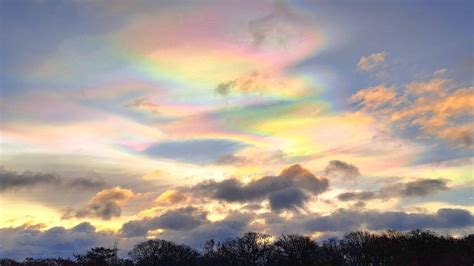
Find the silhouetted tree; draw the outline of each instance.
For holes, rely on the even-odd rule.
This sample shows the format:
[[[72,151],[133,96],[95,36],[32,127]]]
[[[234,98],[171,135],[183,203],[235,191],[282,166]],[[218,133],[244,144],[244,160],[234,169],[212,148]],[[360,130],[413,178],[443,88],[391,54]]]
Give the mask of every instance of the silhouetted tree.
[[[459,238],[447,236],[441,236],[431,231],[414,230],[406,233],[392,230],[377,234],[360,231],[348,233],[341,239],[333,238],[324,241],[319,245],[309,237],[298,235],[283,235],[275,241],[268,235],[252,232],[247,233],[242,236],[217,243],[213,240],[206,241],[201,255],[190,247],[163,240],[149,240],[138,244],[128,253],[133,260],[117,258],[115,250],[101,247],[93,248],[84,255],[75,255],[76,262],[67,259],[55,258],[39,259],[27,258],[21,263],[8,259],[0,259],[0,266],[15,266],[19,265],[32,266],[74,266],[78,265],[97,266],[109,266],[114,265],[129,266],[136,265],[140,266],[155,265],[159,266],[204,265],[208,266],[227,265],[233,266],[318,265],[378,265],[382,266],[401,265],[459,265],[474,266],[474,234]]]
[[[318,249],[318,265],[344,265],[344,256],[342,252],[341,247],[337,238],[331,238],[323,242],[322,246]]]
[[[306,236],[296,235],[282,235],[274,244],[275,248],[275,252],[272,264],[279,265],[317,265],[317,258],[318,246],[315,241]]]
[[[56,258],[35,259],[33,258],[28,257],[20,264],[23,266],[75,266],[79,265],[79,264],[75,262],[68,259]]]
[[[18,262],[14,260],[6,258],[2,258],[4,259],[0,259],[0,266],[21,266],[21,263]]]
[[[266,265],[270,259],[273,248],[271,244],[271,240],[269,235],[253,232],[249,232],[240,237],[225,241],[219,244],[217,250],[219,258],[228,265],[247,265],[251,266],[256,265]]]
[[[88,251],[87,251],[86,255],[74,255],[75,259],[76,257],[76,261],[79,265],[92,266],[104,266],[113,265],[117,262],[114,261],[115,255],[115,251],[112,249],[101,247],[95,247],[90,249],[92,250]]]
[[[353,232],[346,234],[340,243],[341,247],[341,250],[345,256],[345,261],[352,265],[358,264],[365,265],[369,264],[373,261],[369,255],[371,238],[372,238],[371,233],[358,231],[357,232]]]
[[[173,242],[162,240],[150,240],[138,244],[128,253],[135,263],[140,266],[157,265],[161,266],[176,265],[195,265],[198,263],[199,253],[187,246],[174,244]]]

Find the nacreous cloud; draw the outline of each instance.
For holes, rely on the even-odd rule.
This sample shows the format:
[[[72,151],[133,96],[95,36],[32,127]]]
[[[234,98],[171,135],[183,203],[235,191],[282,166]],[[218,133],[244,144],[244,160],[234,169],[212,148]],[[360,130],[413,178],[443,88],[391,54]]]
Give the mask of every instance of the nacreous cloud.
[[[212,180],[201,183],[191,188],[191,190],[196,196],[205,197],[232,202],[248,202],[269,197],[270,205],[272,210],[291,209],[302,207],[304,203],[309,197],[309,195],[319,195],[328,189],[328,180],[324,177],[319,178],[297,164],[283,170],[278,176],[267,176],[247,184],[244,184],[236,179],[229,179],[219,182]]]
[[[246,146],[245,144],[233,140],[215,139],[192,139],[194,140],[174,141],[161,142],[150,146],[143,152],[150,157],[157,157],[192,163],[210,163],[215,161],[224,155],[232,153]]]

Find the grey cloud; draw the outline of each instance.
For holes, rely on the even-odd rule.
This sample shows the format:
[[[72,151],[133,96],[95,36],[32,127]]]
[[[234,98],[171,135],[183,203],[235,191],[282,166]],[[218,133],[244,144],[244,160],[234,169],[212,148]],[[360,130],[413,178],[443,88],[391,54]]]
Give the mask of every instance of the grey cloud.
[[[50,173],[34,173],[30,171],[24,171],[23,173],[19,173],[12,171],[5,170],[4,168],[0,168],[0,192],[15,189],[30,188],[41,185],[60,186],[67,188],[100,188],[104,186],[105,182],[96,179],[78,178],[66,179]]]
[[[101,188],[105,186],[106,184],[105,182],[101,180],[97,180],[84,178],[75,178],[68,182],[68,186],[69,185],[73,187],[84,188]]]
[[[220,165],[241,165],[246,163],[247,162],[246,158],[242,156],[238,156],[233,154],[227,154],[218,158],[218,160],[216,160],[215,164]]]
[[[0,191],[17,188],[30,187],[40,184],[50,184],[58,182],[59,178],[51,174],[33,173],[29,171],[26,171],[20,174],[12,171],[8,171],[2,168],[0,170]]]
[[[122,234],[128,237],[135,236],[145,236],[149,231],[159,229],[165,229],[181,231],[182,230],[190,230],[208,222],[206,212],[193,207],[187,207],[169,211],[160,216],[149,219],[137,220],[128,222],[123,225],[121,230]]]
[[[309,25],[309,21],[302,16],[298,16],[283,6],[280,6],[267,15],[248,21],[248,31],[251,37],[254,49],[263,50],[270,48],[277,48],[284,52],[290,47],[299,45],[302,40],[300,36],[302,35]]]
[[[338,160],[331,160],[325,170],[325,174],[329,176],[340,176],[345,179],[353,179],[359,176],[360,174],[359,169],[355,166],[346,162]]]
[[[211,180],[198,184],[190,189],[196,195],[202,197],[207,197],[230,202],[247,202],[267,197],[271,195],[275,207],[279,209],[284,205],[280,202],[280,198],[284,197],[294,204],[286,205],[289,207],[301,206],[304,201],[309,198],[307,194],[318,195],[327,190],[328,186],[328,180],[324,178],[318,178],[307,170],[297,164],[283,170],[278,176],[267,176],[247,184],[244,184],[235,179],[229,179],[219,182]],[[289,189],[293,189],[293,195],[289,192],[280,192]]]
[[[222,95],[226,95],[229,94],[229,93],[234,86],[235,86],[236,82],[235,80],[232,81],[224,82],[217,85],[216,89],[215,87],[215,92],[218,94]]]
[[[342,193],[337,196],[338,199],[342,201],[364,201],[376,198],[378,197],[378,194],[374,192],[366,191],[362,192],[348,192]]]
[[[227,95],[234,90],[237,91],[247,93],[259,90],[269,86],[265,83],[269,81],[269,76],[255,71],[253,71],[248,74],[243,75],[233,80],[225,82],[220,83],[214,88],[215,93],[222,95]]]
[[[77,254],[83,253],[92,247],[98,246],[111,247],[115,239],[115,235],[104,232],[97,232],[95,228],[88,223],[82,223],[70,229],[62,227],[54,227],[44,231],[37,228],[28,227],[0,228],[0,239],[2,239],[0,246],[0,259],[5,257],[22,260],[26,257],[44,258],[49,257],[72,257],[73,253]]]
[[[348,231],[360,229],[363,224],[370,230],[396,229],[401,230],[421,229],[460,228],[474,226],[474,217],[469,211],[461,209],[446,209],[440,209],[434,214],[395,212],[382,212],[372,211],[358,212],[354,211],[340,210],[329,215],[309,219],[304,222],[305,228],[310,231]]]
[[[438,192],[448,190],[447,181],[443,179],[420,179],[415,181],[414,181],[403,184],[395,184],[392,188],[401,187],[400,193],[405,196],[424,196]]]
[[[234,212],[229,214],[226,218],[220,221],[210,223],[205,223],[191,230],[184,233],[177,231],[167,231],[163,236],[176,242],[186,244],[196,248],[201,247],[204,242],[213,238],[216,241],[222,241],[229,238],[233,238],[239,236],[244,232],[248,231],[248,225],[252,219],[252,215],[247,213]]]
[[[290,188],[282,190],[270,194],[269,198],[270,206],[272,210],[276,211],[284,209],[295,209],[304,205],[305,201],[307,201],[308,197],[302,190],[295,188]]]
[[[444,191],[449,190],[447,183],[448,181],[444,179],[420,179],[413,181],[404,183],[400,182],[383,186],[380,190],[376,191],[348,192],[343,193],[338,195],[338,199],[342,201],[364,201],[374,199],[387,199],[399,197],[422,197],[430,195]]]
[[[91,199],[87,205],[75,211],[73,210],[66,210],[62,218],[67,219],[74,217],[80,218],[87,217],[95,217],[100,218],[105,220],[109,220],[114,217],[119,217],[122,211],[121,207],[127,203],[134,195],[132,191],[128,189],[123,189],[119,187],[113,187],[115,188],[106,189],[99,192]]]

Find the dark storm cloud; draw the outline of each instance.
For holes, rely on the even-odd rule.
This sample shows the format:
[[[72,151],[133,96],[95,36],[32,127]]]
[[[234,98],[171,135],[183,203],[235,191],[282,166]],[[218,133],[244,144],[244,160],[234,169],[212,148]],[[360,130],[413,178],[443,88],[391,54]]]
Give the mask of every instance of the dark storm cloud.
[[[331,160],[325,170],[325,174],[331,176],[336,175],[336,176],[340,175],[344,178],[352,179],[358,177],[360,174],[359,169],[355,166],[346,162],[338,160]]]
[[[129,237],[138,236],[145,236],[149,231],[159,229],[166,229],[179,231],[183,230],[187,231],[195,228],[205,223],[209,222],[206,217],[207,213],[194,207],[187,207],[169,211],[160,216],[149,219],[130,221],[126,223],[122,226],[121,233],[125,236]]]
[[[163,158],[192,163],[210,163],[215,161],[222,156],[236,151],[246,146],[243,143],[231,140],[219,139],[194,139],[196,140],[173,141],[161,142],[150,146],[143,152],[147,155],[152,157]]]
[[[360,229],[363,224],[370,230],[375,230],[396,229],[401,230],[424,229],[428,228],[433,229],[449,228],[447,229],[460,228],[474,226],[474,217],[469,211],[461,209],[446,209],[440,209],[434,214],[395,212],[384,212],[370,211],[360,212],[344,210],[340,210],[330,215],[307,219],[304,223],[305,228],[310,231],[340,231],[345,232]]]
[[[217,182],[213,180],[201,183],[191,188],[191,190],[196,196],[205,197],[232,202],[247,202],[268,197],[275,208],[278,209],[285,207],[293,208],[302,205],[304,201],[308,199],[308,195],[319,195],[328,189],[328,180],[324,178],[318,178],[307,170],[297,164],[283,170],[278,176],[267,176],[247,184],[242,183],[236,179],[228,179],[223,181]],[[289,203],[285,205],[280,201],[284,197]],[[284,192],[281,191],[288,190]]]
[[[343,193],[338,195],[337,198],[342,201],[365,201],[375,199],[387,199],[401,197],[422,197],[430,195],[444,191],[449,190],[447,183],[448,181],[444,179],[420,179],[413,181],[404,183],[400,182],[383,186],[380,190],[376,191],[370,191],[354,192],[352,191]]]
[[[99,188],[104,186],[105,184],[103,181],[99,180],[83,178],[78,178],[68,179],[62,178],[56,175],[48,173],[34,173],[30,171],[26,171],[22,173],[18,173],[13,171],[9,171],[2,168],[0,168],[0,192],[9,190],[14,189],[26,188],[30,188],[41,185],[61,186],[75,188]]]

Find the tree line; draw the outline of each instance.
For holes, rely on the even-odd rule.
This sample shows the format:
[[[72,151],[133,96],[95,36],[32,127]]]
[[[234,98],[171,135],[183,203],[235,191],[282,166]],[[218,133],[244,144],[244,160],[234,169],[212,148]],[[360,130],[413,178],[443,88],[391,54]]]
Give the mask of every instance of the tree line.
[[[212,240],[207,241],[203,246],[200,252],[188,246],[176,244],[170,241],[157,239],[144,241],[136,245],[128,253],[129,257],[124,259],[117,258],[117,249],[99,247],[91,248],[86,254],[74,255],[74,259],[39,259],[27,258],[20,263],[10,259],[0,259],[0,266],[32,265],[37,266],[119,266],[147,266],[151,265],[168,266],[176,265],[183,266],[199,265],[219,266],[223,265],[238,266],[267,266],[280,265],[284,266],[309,265],[474,265],[474,233],[460,238],[440,235],[431,231],[414,230],[409,232],[404,232],[389,230],[381,233],[373,233],[362,231],[358,231],[345,234],[343,238],[332,238],[318,243],[307,236],[297,235],[283,235],[275,239],[269,235],[253,232],[249,232],[239,237],[219,242]]]

